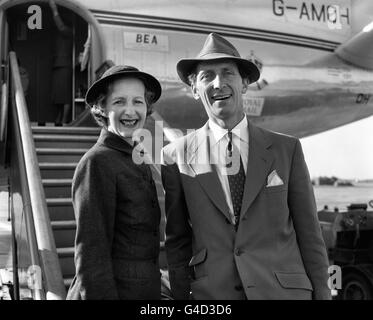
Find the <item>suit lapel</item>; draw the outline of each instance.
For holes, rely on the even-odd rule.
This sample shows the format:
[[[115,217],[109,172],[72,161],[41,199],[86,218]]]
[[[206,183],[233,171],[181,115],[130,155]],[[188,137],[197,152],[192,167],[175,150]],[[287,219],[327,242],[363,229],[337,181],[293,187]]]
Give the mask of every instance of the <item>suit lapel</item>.
[[[229,210],[220,181],[214,167],[210,163],[209,154],[210,156],[210,150],[208,130],[208,122],[201,129],[197,130],[195,134],[187,144],[186,152],[187,158],[187,162],[190,166],[196,175],[196,179],[200,184],[205,192],[217,208],[230,220]],[[253,125],[248,120],[249,136],[249,154],[243,200],[241,211],[241,219],[246,213],[252,203],[265,183],[273,162],[274,158],[272,154],[268,149],[272,143],[270,139],[266,133]]]
[[[215,169],[211,164],[210,157],[210,141],[208,133],[209,130],[207,122],[205,126],[196,131],[196,133],[188,144],[186,151],[187,157],[187,162],[196,174],[196,179],[210,199],[219,210],[230,220],[229,210],[219,178]]]
[[[264,132],[249,122],[249,154],[243,200],[240,218],[243,217],[265,183],[274,159],[273,155],[268,149],[272,143],[269,138]]]

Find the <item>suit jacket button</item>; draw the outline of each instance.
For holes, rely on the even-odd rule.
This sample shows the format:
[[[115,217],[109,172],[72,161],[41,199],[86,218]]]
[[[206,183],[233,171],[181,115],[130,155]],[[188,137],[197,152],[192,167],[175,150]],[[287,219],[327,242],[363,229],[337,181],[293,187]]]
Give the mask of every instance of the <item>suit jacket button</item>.
[[[244,252],[242,250],[238,249],[235,250],[235,255],[238,256],[239,256]]]
[[[243,286],[241,285],[237,285],[234,287],[236,291],[240,291],[243,290]]]

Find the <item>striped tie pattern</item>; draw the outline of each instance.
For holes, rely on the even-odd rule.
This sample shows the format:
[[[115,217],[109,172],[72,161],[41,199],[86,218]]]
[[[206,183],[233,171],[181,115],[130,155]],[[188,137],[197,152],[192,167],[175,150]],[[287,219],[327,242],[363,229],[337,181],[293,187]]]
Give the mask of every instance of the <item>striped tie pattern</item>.
[[[240,164],[239,171],[235,174],[228,174],[228,178],[231,196],[234,211],[235,223],[236,231],[238,226],[244,190],[245,180],[245,174],[241,156],[240,157]],[[232,159],[233,152],[238,152],[240,151],[236,148],[232,142],[232,132],[229,130],[228,135],[227,156]],[[232,166],[232,161],[226,166],[228,167]]]

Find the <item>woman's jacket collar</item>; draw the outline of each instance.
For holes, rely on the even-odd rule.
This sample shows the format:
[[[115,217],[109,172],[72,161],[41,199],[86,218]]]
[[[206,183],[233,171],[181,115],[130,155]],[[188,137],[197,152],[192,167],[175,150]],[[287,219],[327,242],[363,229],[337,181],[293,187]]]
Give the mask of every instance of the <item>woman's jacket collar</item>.
[[[133,150],[133,145],[132,147],[129,143],[119,136],[111,132],[104,128],[102,128],[99,138],[97,142],[98,144],[102,144],[108,147],[131,155]]]

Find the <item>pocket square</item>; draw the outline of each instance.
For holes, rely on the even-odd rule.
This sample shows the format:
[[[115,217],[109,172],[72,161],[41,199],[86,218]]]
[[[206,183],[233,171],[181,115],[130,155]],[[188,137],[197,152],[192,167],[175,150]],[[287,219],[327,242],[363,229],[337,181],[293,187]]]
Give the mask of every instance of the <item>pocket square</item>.
[[[270,187],[282,185],[284,184],[282,180],[277,173],[276,170],[274,170],[268,175],[267,179],[267,183],[266,187]]]

